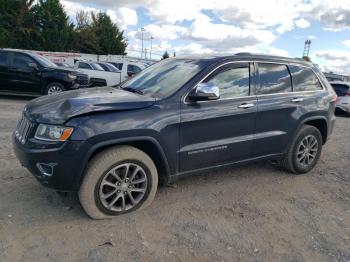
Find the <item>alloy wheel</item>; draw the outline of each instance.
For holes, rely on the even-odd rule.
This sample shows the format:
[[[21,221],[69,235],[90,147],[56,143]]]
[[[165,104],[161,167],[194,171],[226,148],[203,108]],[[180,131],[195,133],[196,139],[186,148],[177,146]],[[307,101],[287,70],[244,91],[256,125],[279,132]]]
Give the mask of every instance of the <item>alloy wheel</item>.
[[[124,163],[110,169],[102,179],[99,188],[99,199],[102,203],[103,207],[110,211],[118,212],[122,211],[126,211],[131,209],[140,203],[144,197],[146,193],[148,179],[146,173],[142,167],[137,164],[133,163]]]
[[[300,165],[306,167],[310,166],[315,160],[317,156],[318,150],[319,148],[317,138],[313,135],[308,135],[302,139],[298,146],[297,153],[297,160]]]
[[[52,86],[48,89],[48,95],[50,95],[63,92],[63,89],[59,86],[54,85]]]

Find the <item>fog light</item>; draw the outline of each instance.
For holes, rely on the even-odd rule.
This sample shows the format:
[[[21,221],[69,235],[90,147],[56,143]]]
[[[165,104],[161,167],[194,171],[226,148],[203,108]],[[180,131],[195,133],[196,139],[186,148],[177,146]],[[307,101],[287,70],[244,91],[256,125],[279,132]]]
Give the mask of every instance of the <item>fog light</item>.
[[[53,175],[54,167],[58,164],[56,163],[37,163],[36,165],[38,169],[43,175],[47,176],[51,176]]]

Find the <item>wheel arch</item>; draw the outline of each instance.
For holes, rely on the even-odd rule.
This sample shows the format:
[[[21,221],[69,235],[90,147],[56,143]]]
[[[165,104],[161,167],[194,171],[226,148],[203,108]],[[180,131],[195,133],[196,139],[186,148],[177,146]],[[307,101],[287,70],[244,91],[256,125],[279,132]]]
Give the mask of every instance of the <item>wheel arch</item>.
[[[323,117],[317,116],[319,117],[312,117],[305,119],[302,123],[302,125],[309,125],[314,127],[318,129],[320,132],[322,136],[322,140],[323,144],[325,144],[328,138],[328,126],[327,119],[324,117]]]
[[[97,154],[111,147],[117,146],[128,145],[137,148],[150,156],[150,157],[154,162],[157,169],[160,183],[165,184],[167,183],[170,175],[170,170],[167,158],[162,147],[156,139],[151,137],[130,137],[132,138],[117,139],[105,141],[95,144],[88,152],[85,158],[77,183],[79,188],[85,175],[85,169],[89,161]]]

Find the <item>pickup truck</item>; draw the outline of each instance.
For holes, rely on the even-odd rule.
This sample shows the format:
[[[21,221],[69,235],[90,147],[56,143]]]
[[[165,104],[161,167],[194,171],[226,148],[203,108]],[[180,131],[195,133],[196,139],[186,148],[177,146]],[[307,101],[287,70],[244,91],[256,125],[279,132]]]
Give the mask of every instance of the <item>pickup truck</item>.
[[[90,80],[90,86],[116,86],[122,81],[120,72],[109,72],[104,70],[98,63],[83,61],[77,61],[74,66],[75,69],[79,71],[88,75]]]

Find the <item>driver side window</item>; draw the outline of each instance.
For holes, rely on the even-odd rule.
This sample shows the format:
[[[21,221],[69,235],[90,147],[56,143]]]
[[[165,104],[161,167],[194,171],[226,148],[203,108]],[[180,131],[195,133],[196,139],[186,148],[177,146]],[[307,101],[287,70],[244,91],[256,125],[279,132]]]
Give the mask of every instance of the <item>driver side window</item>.
[[[18,70],[31,72],[32,70],[32,68],[28,65],[31,63],[35,63],[35,61],[31,58],[28,56],[23,54],[17,53],[18,54],[14,54],[12,66]]]
[[[220,99],[225,99],[237,97],[249,96],[250,83],[250,79],[249,64],[241,65],[227,65],[220,68],[206,79],[204,82],[212,84],[218,87],[220,92]]]

